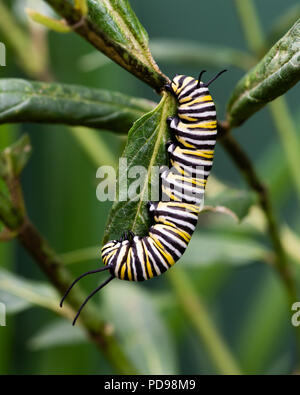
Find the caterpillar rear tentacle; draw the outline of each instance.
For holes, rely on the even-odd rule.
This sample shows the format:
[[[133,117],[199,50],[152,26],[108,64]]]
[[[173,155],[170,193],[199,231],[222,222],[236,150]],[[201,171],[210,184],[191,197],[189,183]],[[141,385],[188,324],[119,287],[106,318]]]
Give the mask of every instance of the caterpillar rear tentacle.
[[[206,183],[212,167],[217,131],[216,109],[212,98],[207,87],[226,70],[222,70],[206,84],[200,79],[205,71],[201,71],[198,80],[184,75],[176,75],[171,82],[164,87],[177,98],[178,105],[177,116],[167,117],[167,123],[175,140],[166,142],[166,147],[172,167],[161,172],[162,192],[163,199],[158,202],[148,202],[148,208],[154,223],[150,228],[147,236],[141,237],[130,231],[124,232],[120,240],[111,240],[102,247],[102,259],[105,267],[94,271],[85,273],[76,279],[68,289],[62,300],[61,305],[73,286],[83,277],[90,274],[106,270],[110,271],[110,277],[89,295],[80,308],[74,320],[74,325],[82,309],[90,298],[114,278],[130,281],[144,281],[160,275],[173,266],[180,258],[186,249],[196,226],[201,203],[203,200]]]

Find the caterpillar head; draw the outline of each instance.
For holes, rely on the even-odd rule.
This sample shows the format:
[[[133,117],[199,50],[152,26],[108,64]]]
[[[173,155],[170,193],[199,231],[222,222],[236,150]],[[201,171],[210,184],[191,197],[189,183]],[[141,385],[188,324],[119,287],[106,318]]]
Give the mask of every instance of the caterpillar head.
[[[176,74],[170,84],[167,84],[165,88],[178,97],[184,88],[189,86],[190,87],[198,88],[203,87],[207,87],[216,79],[223,73],[228,70],[223,70],[220,72],[208,82],[204,83],[202,80],[202,76],[206,71],[204,70],[202,71],[201,71],[197,80],[192,77]]]

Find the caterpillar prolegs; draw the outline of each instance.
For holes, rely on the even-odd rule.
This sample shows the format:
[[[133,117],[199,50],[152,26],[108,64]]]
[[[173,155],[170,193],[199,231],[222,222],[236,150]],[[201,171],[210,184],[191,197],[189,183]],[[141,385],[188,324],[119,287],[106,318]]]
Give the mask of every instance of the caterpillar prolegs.
[[[64,300],[74,285],[83,277],[90,274],[108,270],[111,276],[89,295],[80,308],[73,322],[74,325],[82,309],[90,298],[114,278],[131,281],[144,281],[160,275],[166,271],[178,261],[188,246],[196,226],[200,209],[200,204],[203,199],[206,183],[212,167],[217,131],[216,109],[208,88],[210,84],[227,70],[223,70],[207,83],[201,81],[203,70],[197,80],[192,77],[177,74],[165,88],[177,98],[178,108],[176,117],[167,118],[173,141],[168,142],[166,147],[172,168],[166,170],[161,174],[162,186],[162,195],[167,199],[157,202],[149,202],[148,206],[154,222],[146,236],[142,237],[135,235],[131,232],[125,232],[120,240],[111,240],[102,247],[102,259],[105,267],[85,273],[76,279],[67,290],[61,302],[61,307]]]

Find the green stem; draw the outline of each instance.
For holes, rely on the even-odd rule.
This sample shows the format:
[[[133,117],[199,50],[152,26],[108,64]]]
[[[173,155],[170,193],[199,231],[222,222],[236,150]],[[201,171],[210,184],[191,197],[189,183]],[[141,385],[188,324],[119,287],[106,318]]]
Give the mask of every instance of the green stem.
[[[168,279],[175,293],[178,302],[181,307],[183,312],[194,328],[201,341],[202,341],[213,363],[220,374],[229,375],[233,375],[242,374],[234,358],[230,352],[220,334],[212,321],[206,308],[199,295],[186,275],[184,271],[177,267],[176,270],[170,270],[168,273]]]

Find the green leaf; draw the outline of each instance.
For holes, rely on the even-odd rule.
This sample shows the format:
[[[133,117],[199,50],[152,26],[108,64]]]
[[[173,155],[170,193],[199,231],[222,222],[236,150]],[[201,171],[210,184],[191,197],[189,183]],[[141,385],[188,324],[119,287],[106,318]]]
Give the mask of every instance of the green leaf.
[[[134,121],[153,108],[154,103],[146,100],[129,97],[120,93],[107,91],[98,89],[91,89],[81,86],[51,83],[52,84],[29,81],[20,79],[2,79],[0,82],[0,123],[17,122],[29,122],[62,123],[70,125],[78,125],[104,129],[115,131],[121,133],[127,133]]]
[[[242,51],[232,48],[224,46],[210,45],[187,40],[158,39],[150,41],[151,52],[157,61],[189,67],[193,66],[198,67],[220,67],[235,66],[244,70],[247,70],[255,64],[255,60],[253,56]]]
[[[118,169],[122,177],[118,181],[118,186],[126,186],[126,192],[134,181],[126,180],[124,176],[134,166],[142,166],[146,169],[147,173],[141,180],[141,186],[139,196],[137,200],[131,200],[126,197],[118,197],[113,206],[110,214],[104,237],[104,242],[114,235],[120,235],[120,231],[130,230],[139,235],[143,235],[147,233],[150,223],[149,214],[146,205],[150,199],[151,193],[151,174],[152,166],[159,166],[168,164],[168,159],[165,145],[168,138],[168,128],[166,120],[168,116],[174,113],[176,106],[174,98],[171,95],[165,94],[157,107],[137,121],[129,132],[127,144],[122,156],[127,159],[127,165],[122,169]]]
[[[214,265],[218,264],[237,265],[244,265],[263,260],[269,260],[270,256],[272,255],[270,251],[260,243],[248,237],[244,237],[232,235],[228,235],[223,233],[205,233],[202,231],[201,233],[197,232],[194,234],[188,248],[184,254],[182,260],[182,265],[198,267],[201,265]]]
[[[295,24],[270,50],[265,56],[236,86],[232,94],[227,107],[227,118],[231,127],[240,125],[253,114],[269,102],[288,91],[291,87],[297,83],[300,77],[300,19]]]
[[[103,308],[107,319],[113,324],[113,328],[120,339],[126,353],[132,361],[138,367],[141,374],[176,374],[176,357],[172,337],[169,330],[165,325],[156,308],[155,303],[151,300],[151,296],[137,284],[130,284],[115,280],[102,296],[103,300]]]
[[[82,19],[81,13],[76,10],[72,1],[68,0],[62,2],[61,0],[45,0],[72,26],[76,26],[76,32],[80,34],[98,49],[117,63],[157,90],[160,91],[167,81],[167,77],[162,74],[152,57],[148,45],[148,35],[131,8],[128,0],[88,0],[88,15]]]
[[[31,337],[28,342],[28,346],[31,350],[36,351],[43,350],[59,346],[71,345],[85,343],[87,339],[84,332],[80,326],[75,326],[70,329],[70,321],[60,319],[55,321],[48,324]]]

